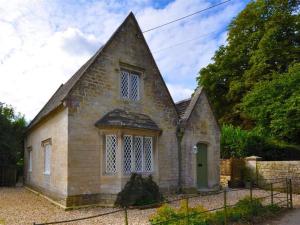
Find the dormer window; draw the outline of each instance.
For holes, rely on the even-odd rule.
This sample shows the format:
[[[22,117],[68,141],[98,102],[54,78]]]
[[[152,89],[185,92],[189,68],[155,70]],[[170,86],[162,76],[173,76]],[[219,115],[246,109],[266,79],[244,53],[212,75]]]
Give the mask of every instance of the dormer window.
[[[140,97],[140,77],[138,73],[136,72],[125,70],[121,70],[121,80],[120,89],[121,93],[120,93],[122,98],[134,101],[138,101]]]

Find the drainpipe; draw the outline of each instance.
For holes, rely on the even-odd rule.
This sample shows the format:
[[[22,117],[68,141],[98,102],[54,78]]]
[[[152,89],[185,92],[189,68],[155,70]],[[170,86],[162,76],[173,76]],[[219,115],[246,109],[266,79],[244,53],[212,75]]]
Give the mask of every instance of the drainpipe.
[[[177,136],[178,154],[178,192],[181,193],[182,193],[182,153],[181,144],[183,137],[184,133],[184,129],[181,125],[180,120],[177,126],[177,130],[176,134]]]

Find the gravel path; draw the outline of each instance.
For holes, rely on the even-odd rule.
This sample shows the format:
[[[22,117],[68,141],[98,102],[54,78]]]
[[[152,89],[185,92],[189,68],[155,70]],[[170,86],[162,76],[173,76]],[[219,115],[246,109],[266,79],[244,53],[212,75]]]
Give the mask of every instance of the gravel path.
[[[32,225],[34,221],[37,223],[72,219],[110,212],[118,209],[116,208],[104,208],[98,207],[66,211],[52,204],[45,199],[23,188],[0,188],[0,221],[2,220],[6,221],[6,225]],[[110,224],[112,225],[119,224],[124,224],[124,211],[105,216],[81,221],[66,223],[64,224],[77,225]],[[194,206],[200,204],[208,209],[222,207],[224,198],[223,193],[205,196],[200,196],[189,200],[189,205]],[[148,224],[149,217],[155,213],[156,209],[149,209],[145,210],[128,210],[129,225],[139,225]],[[236,203],[241,198],[249,194],[249,190],[240,189],[228,192],[227,198],[230,205]],[[259,197],[267,195],[270,193],[262,190],[253,190],[253,197]],[[300,201],[300,197],[296,194],[294,197],[294,204],[297,205]],[[171,204],[176,207],[179,206],[179,201]],[[179,198],[181,196],[171,196],[169,199]],[[277,196],[285,197],[285,194],[281,194]]]

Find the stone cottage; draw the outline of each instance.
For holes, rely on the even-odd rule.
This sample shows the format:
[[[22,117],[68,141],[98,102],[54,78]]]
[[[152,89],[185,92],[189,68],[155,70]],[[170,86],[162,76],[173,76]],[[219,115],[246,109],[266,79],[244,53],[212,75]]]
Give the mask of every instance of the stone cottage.
[[[146,176],[151,173],[162,191],[178,191],[205,190],[218,189],[219,183],[220,132],[218,124],[214,116],[203,88],[198,88],[190,99],[184,100],[175,104],[172,99],[134,15],[130,13],[104,46],[99,49],[65,84],[61,85],[50,99],[28,126],[25,141],[25,183],[28,188],[39,192],[64,207],[68,207],[97,204],[108,204],[113,202],[117,194],[128,180],[132,172],[140,173]]]

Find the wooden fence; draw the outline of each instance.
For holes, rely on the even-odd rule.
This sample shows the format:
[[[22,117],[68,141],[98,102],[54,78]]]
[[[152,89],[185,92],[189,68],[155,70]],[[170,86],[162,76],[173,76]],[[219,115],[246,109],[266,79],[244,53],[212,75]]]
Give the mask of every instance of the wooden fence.
[[[16,166],[2,166],[1,164],[0,169],[0,186],[15,186],[16,182],[17,170]]]

